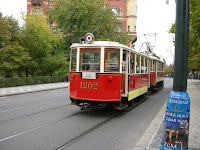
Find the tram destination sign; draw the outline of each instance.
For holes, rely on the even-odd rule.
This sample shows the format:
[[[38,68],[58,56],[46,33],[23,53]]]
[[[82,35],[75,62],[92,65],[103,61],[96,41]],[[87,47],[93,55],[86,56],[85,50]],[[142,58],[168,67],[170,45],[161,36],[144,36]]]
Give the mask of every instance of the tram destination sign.
[[[85,79],[96,79],[96,73],[92,72],[82,72],[82,78]]]

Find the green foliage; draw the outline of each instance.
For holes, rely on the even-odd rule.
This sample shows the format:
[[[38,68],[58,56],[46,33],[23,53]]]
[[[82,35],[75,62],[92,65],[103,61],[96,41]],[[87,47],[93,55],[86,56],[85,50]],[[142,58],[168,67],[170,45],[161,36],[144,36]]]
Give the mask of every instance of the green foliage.
[[[171,75],[172,75],[174,71],[174,65],[172,64],[168,65],[170,66],[167,65],[165,66],[164,71],[164,75],[168,75],[166,74]]]
[[[189,46],[188,63],[188,70],[200,70],[200,1],[198,0],[190,0],[190,12],[189,29]],[[169,33],[175,33],[175,24],[173,24],[169,31]]]
[[[35,16],[37,15],[26,15],[26,23],[23,28],[19,26],[17,21],[12,17],[2,17],[2,14],[0,12],[0,71],[0,75],[6,78],[12,78],[18,76],[44,76],[57,74],[53,72],[59,72],[61,69],[60,73],[68,73],[63,71],[63,70],[68,68],[67,63],[67,59],[65,56],[65,51],[61,48],[63,48],[61,43],[63,39],[62,33],[57,31],[53,31],[49,26],[46,17],[43,15]]]
[[[97,31],[96,31],[98,23],[106,10],[110,8],[106,2],[106,0],[58,0],[54,7],[49,11],[49,18],[51,22],[52,22],[56,21],[57,25],[57,28],[61,28],[65,34],[66,36],[66,40],[64,41],[68,41],[70,45],[67,46],[70,46],[72,42],[78,42],[78,41],[80,37],[84,37],[86,33],[92,33],[97,36]],[[115,29],[115,28],[117,24],[117,19],[114,15],[112,11],[108,11],[101,23],[99,29],[100,40],[104,40],[117,41],[121,42],[126,43],[128,39],[126,34],[122,33],[118,33]]]
[[[13,77],[15,76],[24,68],[25,64],[26,61],[30,60],[29,54],[26,52],[23,46],[22,37],[22,32],[20,26],[19,26],[17,21],[12,17],[7,17],[9,16],[3,17],[2,16],[1,12],[0,14],[0,65],[0,74],[5,77]]]
[[[45,76],[33,77],[17,78],[4,78],[0,79],[0,88],[10,87],[23,86],[29,85],[42,84],[48,83],[65,82],[66,80],[66,76],[64,75],[60,76]]]
[[[175,33],[175,24],[172,24],[172,26],[168,32],[171,33]]]
[[[24,32],[24,47],[31,57],[31,60],[27,61],[25,71],[26,69],[26,74],[33,76],[39,76],[52,75],[54,71],[66,65],[66,59],[64,56],[64,51],[57,48],[62,40],[63,39],[63,35],[59,32],[54,32],[52,31],[47,23],[46,17],[43,15],[37,15],[39,16],[33,15],[27,15],[26,20],[26,26]]]
[[[200,1],[198,0],[190,0],[190,22],[189,45],[189,66],[188,64],[189,70],[200,70]]]

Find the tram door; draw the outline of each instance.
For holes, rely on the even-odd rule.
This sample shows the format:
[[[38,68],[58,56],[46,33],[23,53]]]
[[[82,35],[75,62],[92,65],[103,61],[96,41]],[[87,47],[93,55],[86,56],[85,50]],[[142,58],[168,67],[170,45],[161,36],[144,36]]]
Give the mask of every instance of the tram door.
[[[127,94],[127,92],[126,92],[128,87],[127,83],[128,85],[128,51],[124,50],[123,51],[122,66],[122,94]]]

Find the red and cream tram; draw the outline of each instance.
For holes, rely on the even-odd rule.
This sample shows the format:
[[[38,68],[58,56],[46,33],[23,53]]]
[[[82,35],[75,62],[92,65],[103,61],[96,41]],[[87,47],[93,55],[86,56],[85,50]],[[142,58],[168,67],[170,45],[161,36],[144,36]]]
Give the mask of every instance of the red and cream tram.
[[[82,41],[79,43],[75,43],[71,45],[70,77],[70,98],[73,104],[79,106],[83,108],[88,107],[98,107],[103,108],[107,106],[111,106],[119,110],[124,108],[128,106],[129,104],[134,102],[134,99],[148,92],[148,91],[152,86],[154,88],[163,85],[163,62],[156,57],[152,56],[148,56],[144,54],[139,53],[128,47],[122,44],[116,42],[102,41],[92,41],[93,37],[90,33],[89,36],[86,36],[86,41]]]

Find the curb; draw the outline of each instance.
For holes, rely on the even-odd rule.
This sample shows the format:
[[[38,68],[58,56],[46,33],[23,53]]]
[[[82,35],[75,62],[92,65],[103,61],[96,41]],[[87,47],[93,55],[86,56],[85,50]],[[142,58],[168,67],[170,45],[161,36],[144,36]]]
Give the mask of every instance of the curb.
[[[161,149],[151,148],[150,149],[150,145],[151,145],[154,138],[164,118],[165,113],[167,104],[167,100],[163,106],[160,111],[151,123],[149,127],[147,129],[143,135],[137,143],[135,147],[134,146],[133,150],[159,150]]]
[[[0,88],[0,97],[14,95],[29,93],[39,92],[41,91],[45,91],[57,89],[69,87],[69,82],[62,82],[60,83],[54,83],[44,84],[32,85],[26,86],[12,87],[4,88]]]

